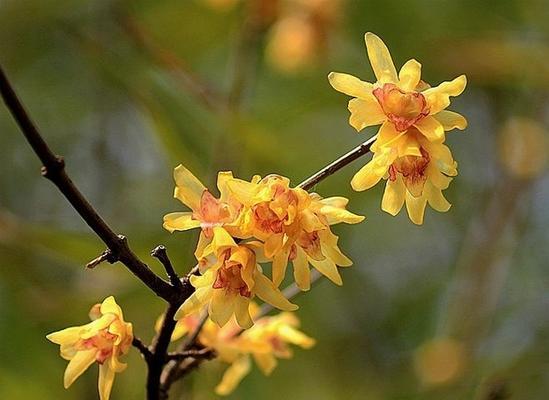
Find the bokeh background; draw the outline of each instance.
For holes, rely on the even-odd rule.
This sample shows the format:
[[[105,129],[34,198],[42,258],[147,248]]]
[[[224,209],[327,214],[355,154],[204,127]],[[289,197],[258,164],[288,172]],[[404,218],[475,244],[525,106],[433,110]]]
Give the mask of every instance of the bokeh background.
[[[158,244],[166,244],[180,273],[190,269],[196,233],[170,235],[161,227],[162,215],[182,208],[172,197],[172,168],[182,162],[206,183],[213,185],[217,170],[232,170],[240,177],[278,172],[298,182],[376,132],[370,128],[358,135],[347,123],[346,97],[332,90],[326,78],[329,71],[343,71],[371,80],[373,76],[365,54],[363,34],[372,30],[386,41],[398,67],[411,57],[423,63],[423,77],[434,85],[465,72],[469,81],[466,92],[454,101],[451,108],[469,117],[469,129],[448,133],[448,140],[461,171],[446,194],[454,207],[443,215],[428,209],[423,227],[414,226],[403,212],[394,218],[380,210],[381,188],[354,194],[349,185],[350,178],[367,159],[359,160],[315,188],[322,196],[341,195],[351,198],[350,209],[368,217],[360,226],[338,226],[342,247],[356,263],[345,271],[343,288],[322,281],[312,292],[298,299],[303,330],[319,340],[312,351],[297,350],[293,360],[282,361],[270,378],[254,370],[230,399],[482,399],[546,400],[549,392],[549,180],[547,172],[549,105],[549,7],[546,0],[453,1],[349,0],[146,0],[126,1],[40,0],[0,0],[0,60],[53,149],[66,157],[69,174],[116,231],[126,234],[141,257],[162,273],[147,253]],[[91,369],[67,391],[62,388],[63,361],[44,335],[54,330],[86,322],[89,306],[114,293],[139,336],[148,341],[153,334],[153,323],[163,306],[120,265],[103,265],[90,272],[82,267],[104,248],[50,183],[40,177],[38,162],[5,109],[0,106],[0,399],[97,399],[95,368]],[[212,361],[191,376],[173,398],[214,399],[213,389],[225,367]],[[112,399],[143,398],[145,366],[133,350],[127,371],[116,378]]]

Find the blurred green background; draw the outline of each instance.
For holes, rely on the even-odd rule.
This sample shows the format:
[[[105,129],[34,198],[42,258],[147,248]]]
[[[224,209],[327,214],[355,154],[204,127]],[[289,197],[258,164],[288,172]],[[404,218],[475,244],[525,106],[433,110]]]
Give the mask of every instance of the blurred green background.
[[[165,243],[180,273],[193,266],[192,253],[197,233],[169,235],[161,226],[163,214],[182,209],[173,197],[172,167],[182,162],[207,184],[213,185],[217,170],[232,170],[240,177],[278,172],[298,182],[375,133],[371,128],[358,135],[348,124],[347,97],[334,91],[325,79],[329,71],[347,72],[371,81],[373,76],[365,55],[363,33],[373,31],[385,40],[398,67],[411,57],[423,63],[423,78],[434,85],[465,72],[470,82],[465,93],[453,101],[451,109],[468,116],[469,129],[447,135],[461,172],[446,193],[454,207],[443,215],[428,209],[424,226],[414,226],[403,212],[394,218],[380,210],[382,188],[353,194],[349,179],[367,159],[361,159],[315,188],[322,196],[341,195],[351,198],[350,209],[368,217],[360,226],[336,226],[342,247],[356,263],[343,272],[343,288],[324,282],[298,300],[303,331],[319,340],[312,351],[297,350],[293,361],[282,361],[270,378],[254,369],[230,399],[492,399],[542,400],[549,395],[549,225],[547,168],[549,108],[549,7],[547,0],[452,1],[266,0],[147,0],[125,1],[41,0],[0,0],[0,60],[53,150],[65,156],[71,176],[115,230],[128,236],[133,249],[159,273],[163,273],[148,253],[156,244]],[[136,282],[122,265],[103,265],[89,272],[82,266],[105,249],[54,187],[40,176],[38,162],[4,107],[0,107],[0,297],[0,399],[97,399],[96,371],[93,367],[67,391],[61,386],[65,362],[44,335],[59,328],[86,323],[88,307],[114,293],[139,337],[150,340],[154,320],[162,311],[162,303]],[[213,361],[190,376],[174,398],[211,399],[224,367]],[[132,350],[127,371],[116,378],[112,399],[143,398],[145,366]]]

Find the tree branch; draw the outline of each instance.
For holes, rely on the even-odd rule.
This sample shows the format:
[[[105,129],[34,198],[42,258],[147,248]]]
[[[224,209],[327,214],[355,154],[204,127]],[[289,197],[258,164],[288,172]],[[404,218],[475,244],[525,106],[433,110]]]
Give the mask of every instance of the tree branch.
[[[134,336],[133,340],[132,341],[132,345],[138,349],[141,353],[148,365],[152,356],[152,353],[148,346],[144,344],[142,340]]]
[[[213,349],[209,348],[204,348],[202,349],[193,349],[180,352],[168,353],[166,358],[169,360],[182,360],[186,358],[193,358],[197,359],[199,358],[206,359],[210,359],[215,357],[215,353]]]
[[[151,252],[151,256],[157,258],[163,266],[165,270],[172,285],[179,290],[183,287],[183,285],[179,277],[174,269],[172,264],[167,254],[167,250],[163,245],[159,245]]]
[[[298,187],[303,189],[309,191],[320,182],[333,174],[352,162],[364,155],[370,152],[370,148],[377,138],[377,134],[353,149],[317,172],[299,184]]]
[[[0,92],[5,103],[23,134],[42,163],[42,175],[54,183],[69,202],[88,225],[108,247],[112,253],[113,260],[121,261],[128,269],[152,290],[156,295],[169,301],[173,298],[174,290],[168,283],[160,278],[151,271],[146,264],[141,261],[130,248],[125,237],[117,234],[108,226],[74,184],[65,171],[65,164],[63,158],[53,153],[39,132],[16,95],[4,72],[0,66]]]

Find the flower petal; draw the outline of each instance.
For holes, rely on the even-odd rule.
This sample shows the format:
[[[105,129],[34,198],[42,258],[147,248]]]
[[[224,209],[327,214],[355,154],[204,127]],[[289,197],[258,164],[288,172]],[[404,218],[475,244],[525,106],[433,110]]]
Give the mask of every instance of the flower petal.
[[[235,309],[236,298],[240,295],[227,292],[223,289],[214,289],[213,292],[210,303],[209,310],[210,319],[218,325],[218,326],[223,327],[229,320],[234,313]]]
[[[323,231],[319,232],[322,242],[321,246],[323,254],[327,257],[331,259],[337,266],[346,267],[350,266],[354,263],[346,256],[342,253],[337,244],[339,239],[335,234],[328,230]]]
[[[216,394],[224,396],[229,394],[234,391],[234,390],[245,376],[248,374],[251,368],[251,364],[249,356],[245,355],[237,359],[225,372],[220,383],[219,383],[215,389]]]
[[[96,360],[97,349],[94,348],[90,350],[78,351],[75,355],[70,361],[66,368],[64,375],[64,385],[65,389],[71,386],[74,381]]]
[[[235,304],[235,314],[238,325],[244,329],[247,329],[253,326],[253,322],[249,310],[250,302],[249,298],[241,296],[237,296]]]
[[[74,343],[79,340],[80,336],[79,335],[83,328],[79,326],[77,327],[71,327],[55,332],[51,333],[46,336],[47,339],[56,344],[62,345],[66,345]]]
[[[116,302],[114,296],[109,296],[103,301],[101,305],[100,310],[102,314],[112,313],[120,318],[124,317],[123,316],[122,310]]]
[[[389,51],[387,47],[379,37],[372,33],[370,32],[365,34],[365,40],[369,59],[376,78],[381,82],[386,83],[384,82],[396,83],[398,82],[397,73]]]
[[[446,108],[450,105],[450,96],[454,97],[460,95],[464,90],[467,82],[466,75],[461,75],[453,80],[444,82],[437,86],[426,90],[422,92],[426,100],[429,107],[430,113],[432,115],[436,114]]]
[[[372,187],[378,183],[385,174],[389,168],[390,164],[381,169],[374,159],[373,159],[359,170],[352,178],[351,183],[352,188],[356,191],[363,191],[368,189]]]
[[[241,203],[246,206],[249,207],[253,206],[258,189],[257,183],[249,182],[239,179],[232,179],[227,181],[227,186],[232,195]]]
[[[220,195],[220,200],[221,202],[225,202],[229,199],[230,192],[228,188],[227,183],[229,180],[234,179],[231,171],[221,171],[219,172],[218,173],[217,181],[217,185]]]
[[[421,77],[421,64],[414,59],[411,59],[404,64],[401,69],[399,73],[399,85],[402,90],[409,92],[414,90],[420,81]]]
[[[343,284],[342,279],[336,266],[335,263],[328,258],[323,259],[325,260],[320,261],[309,258],[309,262],[321,273],[329,279],[336,284],[340,286]]]
[[[254,359],[259,368],[266,376],[270,375],[277,365],[277,360],[272,353],[253,353]]]
[[[98,391],[99,389],[100,400],[107,400],[109,399],[113,384],[115,375],[115,370],[111,369],[107,362],[99,366],[99,368]]]
[[[183,231],[191,229],[201,227],[201,222],[197,220],[193,219],[193,212],[175,212],[167,214],[163,218],[163,227],[171,233],[175,231]]]
[[[334,89],[340,92],[356,98],[365,98],[371,96],[373,87],[371,83],[363,81],[351,75],[344,73],[331,72],[328,76],[329,82]]]
[[[461,115],[455,112],[444,110],[438,113],[434,116],[442,125],[445,131],[449,131],[456,128],[460,130],[464,130],[467,126],[467,120]]]
[[[174,316],[174,320],[178,320],[196,312],[200,311],[204,305],[208,303],[212,295],[213,289],[210,287],[197,288],[194,293],[183,303]]]
[[[380,124],[387,119],[378,102],[373,95],[371,95],[365,98],[356,98],[349,101],[348,108],[351,113],[349,120],[350,125],[358,131],[360,131],[366,127]]]
[[[394,216],[398,214],[404,204],[406,192],[406,188],[404,184],[400,175],[398,175],[395,181],[389,180],[387,182],[384,194],[382,200],[382,210]]]
[[[405,200],[406,204],[407,211],[411,221],[415,224],[420,225],[423,223],[425,209],[427,200],[424,194],[418,197],[413,196],[407,191]]]
[[[310,288],[310,269],[308,265],[308,260],[305,252],[297,245],[296,257],[293,261],[294,279],[298,287],[303,291],[308,291]]]
[[[202,194],[206,189],[202,183],[186,168],[180,164],[174,170],[174,178],[176,185],[174,193],[174,197],[180,200],[184,204],[193,210],[199,210],[200,205],[200,201]]]
[[[303,348],[308,349],[314,346],[316,342],[314,339],[306,335],[298,330],[293,328],[290,326],[284,325],[279,329],[279,333],[282,338],[286,341],[295,345],[297,345]]]
[[[297,305],[293,304],[287,299],[284,296],[275,286],[272,282],[261,273],[257,271],[255,278],[256,283],[255,288],[255,292],[260,299],[274,306],[275,307],[284,311],[294,311],[299,308]]]
[[[429,141],[434,142],[440,142],[444,141],[444,129],[442,125],[438,120],[431,116],[427,116],[418,121],[414,125]]]
[[[451,205],[446,199],[443,194],[441,190],[435,187],[430,183],[426,183],[425,188],[426,192],[425,195],[430,206],[434,209],[440,212],[446,212],[450,209]]]
[[[281,284],[285,277],[288,261],[289,252],[289,248],[285,248],[274,255],[272,266],[272,279],[275,286],[277,287]]]

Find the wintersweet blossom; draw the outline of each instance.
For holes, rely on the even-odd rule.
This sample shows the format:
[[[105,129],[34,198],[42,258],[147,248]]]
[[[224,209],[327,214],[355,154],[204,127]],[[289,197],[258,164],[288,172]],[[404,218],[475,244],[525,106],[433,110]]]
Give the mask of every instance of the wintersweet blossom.
[[[411,128],[408,133],[410,142],[419,149],[420,155],[408,155],[400,156],[398,150],[390,147],[386,147],[375,153],[371,161],[367,164],[356,174],[351,183],[355,190],[365,190],[375,185],[383,178],[387,180],[386,186],[382,202],[382,209],[392,215],[396,215],[405,203],[410,219],[416,224],[422,224],[427,203],[437,211],[444,212],[450,208],[450,204],[445,198],[441,191],[447,189],[453,177],[457,175],[457,166],[448,147],[441,143],[434,143],[427,140],[417,129]]]
[[[413,127],[432,142],[444,140],[444,132],[456,128],[463,130],[467,125],[466,119],[457,113],[446,110],[450,103],[450,97],[461,95],[466,85],[466,76],[462,75],[452,80],[433,87],[421,80],[421,64],[413,59],[405,63],[398,74],[388,49],[381,39],[373,33],[367,32],[365,38],[368,56],[377,81],[373,83],[363,81],[349,74],[333,72],[329,74],[329,80],[334,89],[353,97],[349,104],[351,114],[349,122],[358,131],[370,126],[382,124],[378,138],[371,150],[376,151],[379,146],[386,145],[389,141],[395,148],[400,140],[406,141],[406,131]],[[405,154],[399,153],[400,156],[413,154]]]
[[[257,263],[257,258],[254,248],[258,246],[256,242],[237,244],[231,236],[222,227],[214,227],[212,241],[204,250],[204,257],[200,261],[201,276],[192,275],[190,282],[196,288],[195,292],[184,302],[175,315],[176,320],[199,311],[207,305],[210,318],[220,326],[224,326],[234,314],[239,325],[243,328],[250,328],[253,323],[249,311],[251,299],[256,295],[262,300],[282,310],[289,311],[297,310],[297,306],[289,302],[268,278],[263,275],[261,268]]]
[[[217,386],[215,390],[218,395],[228,395],[234,390],[251,369],[252,358],[264,375],[270,375],[277,365],[277,359],[290,359],[294,353],[289,345],[296,345],[308,349],[315,345],[315,340],[298,330],[299,320],[294,314],[285,312],[275,316],[261,318],[255,322],[254,326],[235,339],[230,352],[225,351],[225,358],[220,359],[232,365],[225,371],[221,381]]]
[[[270,175],[260,180],[257,176],[250,182],[237,179],[232,179],[227,182],[227,186],[237,200],[244,205],[246,226],[243,230],[263,241],[263,250],[266,258],[273,261],[272,270],[272,280],[277,287],[284,279],[288,262],[292,261],[294,269],[294,278],[298,286],[303,290],[308,290],[310,286],[310,276],[309,263],[336,284],[341,285],[342,281],[337,266],[350,266],[353,262],[341,253],[337,245],[338,238],[330,231],[330,225],[342,222],[355,224],[365,219],[346,210],[347,199],[340,197],[323,199],[316,194],[311,194],[300,188],[291,188],[287,178],[276,175]]]
[[[450,103],[450,97],[461,95],[466,85],[466,77],[463,75],[434,87],[421,80],[421,64],[412,59],[405,63],[398,74],[388,49],[381,39],[372,33],[366,33],[365,38],[368,56],[377,81],[373,83],[365,82],[351,75],[340,73],[330,73],[329,81],[336,90],[354,97],[349,103],[350,123],[358,131],[368,126],[381,124],[377,137],[371,148],[374,158],[354,176],[351,183],[354,190],[361,191],[370,188],[382,178],[389,179],[382,203],[382,209],[395,216],[405,203],[411,220],[418,225],[422,223],[427,202],[437,211],[447,211],[450,206],[440,191],[447,188],[452,176],[457,175],[456,164],[448,148],[442,144],[445,139],[445,131],[456,129],[464,130],[468,123],[462,115],[446,110]]]
[[[110,296],[101,303],[93,306],[89,314],[91,322],[82,326],[72,327],[47,335],[47,339],[60,346],[60,356],[69,362],[64,374],[64,387],[68,388],[89,366],[95,362],[99,363],[99,372],[98,387],[101,400],[108,400],[111,392],[115,374],[124,371],[127,365],[120,362],[119,358],[129,351],[133,338],[132,324],[124,321],[122,311],[115,301],[114,297]]]
[[[231,318],[227,324],[221,328],[209,319],[207,320],[199,334],[198,339],[201,345],[214,350],[220,361],[230,365],[215,390],[218,395],[227,395],[231,393],[251,370],[253,359],[264,375],[270,375],[277,364],[277,359],[287,359],[292,357],[292,350],[290,345],[296,345],[305,349],[309,349],[315,344],[315,340],[306,335],[299,330],[299,320],[293,313],[284,312],[274,316],[258,317],[259,307],[252,301],[250,307],[250,312],[255,321],[254,326],[246,331],[242,331],[235,319]],[[190,332],[187,328],[196,325],[200,319],[199,314],[192,314],[178,321],[177,327],[181,326],[183,331]]]
[[[220,195],[219,199],[215,198],[207,188],[183,165],[179,165],[174,170],[174,178],[176,185],[173,195],[192,211],[170,213],[164,216],[164,228],[171,232],[176,231],[183,231],[195,228],[202,228],[195,254],[199,258],[204,247],[208,244],[212,237],[214,226],[223,226],[233,234],[237,234],[238,225],[237,220],[242,205],[232,199],[225,183],[232,178],[232,172],[219,172],[217,181],[217,185]]]

